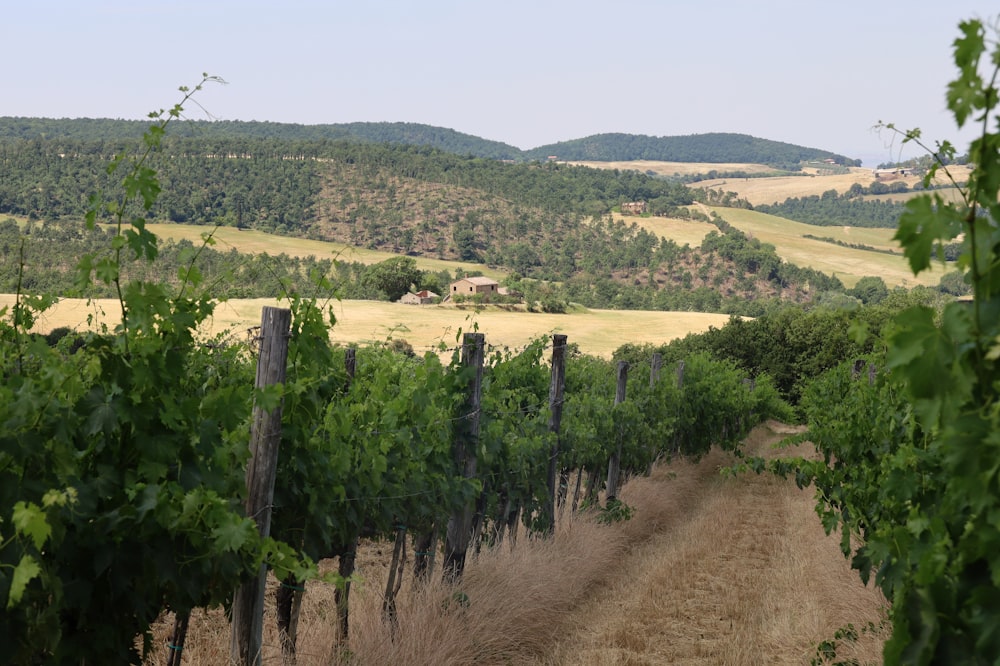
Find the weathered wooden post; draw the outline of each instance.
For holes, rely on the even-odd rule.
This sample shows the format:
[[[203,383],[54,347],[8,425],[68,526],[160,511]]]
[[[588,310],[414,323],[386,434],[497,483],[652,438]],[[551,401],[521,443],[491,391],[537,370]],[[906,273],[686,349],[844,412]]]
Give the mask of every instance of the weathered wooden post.
[[[334,591],[334,598],[338,616],[338,629],[337,640],[340,645],[346,644],[348,639],[349,623],[349,611],[350,579],[354,571],[359,538],[355,537],[351,542],[341,547],[338,556],[338,574],[344,579],[342,585],[338,585]],[[356,348],[351,347],[345,350],[345,368],[348,386],[354,381],[356,370]]]
[[[649,386],[652,393],[659,379],[662,366],[662,353],[656,352],[651,356]],[[651,475],[654,463],[654,453],[652,450],[648,452],[648,459],[646,468],[644,474],[647,477]]]
[[[567,340],[567,335],[555,334],[551,337],[553,346],[552,352],[551,373],[549,400],[550,413],[548,425],[549,431],[552,435],[552,443],[549,451],[546,505],[547,530],[550,535],[555,533],[555,507],[558,473],[558,459],[560,447],[560,430],[563,407],[565,380],[565,352]]]
[[[476,474],[484,357],[484,335],[480,333],[466,333],[463,337],[461,360],[463,367],[472,371],[473,375],[468,390],[468,395],[465,406],[466,413],[459,423],[454,445],[454,455],[457,468],[466,480],[475,478]],[[451,582],[459,581],[463,573],[467,550],[471,539],[474,504],[470,502],[453,512],[447,525],[443,569],[445,579]]]
[[[281,433],[282,406],[280,402],[274,409],[266,410],[256,404],[253,409],[250,440],[251,457],[246,472],[248,494],[245,507],[247,516],[256,521],[260,536],[269,537],[271,512]],[[239,666],[260,665],[262,658],[262,632],[266,574],[266,566],[262,564],[256,579],[243,584],[236,590],[232,611],[231,658]],[[285,383],[291,310],[264,306],[262,311],[260,352],[257,365],[255,388],[260,389]]]
[[[650,387],[653,388],[659,379],[662,366],[662,353],[656,352],[651,356],[650,379]]]
[[[683,400],[683,390],[685,367],[685,360],[680,360],[677,366],[676,373],[677,387],[680,393],[680,399]],[[673,452],[676,453],[680,452],[681,448],[681,434],[679,430],[675,432],[673,444]],[[679,416],[680,412],[680,408],[678,405],[678,411],[675,413]]]
[[[606,504],[610,505],[617,497],[619,483],[621,459],[623,444],[620,433],[616,438],[617,439],[615,452],[611,456],[606,484]],[[617,381],[615,405],[623,403],[625,399],[629,364],[624,361],[619,361],[617,367]]]

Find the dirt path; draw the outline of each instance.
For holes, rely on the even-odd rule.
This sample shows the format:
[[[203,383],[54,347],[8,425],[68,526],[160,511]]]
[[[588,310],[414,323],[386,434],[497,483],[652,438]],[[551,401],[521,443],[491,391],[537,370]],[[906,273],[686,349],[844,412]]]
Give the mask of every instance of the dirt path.
[[[549,664],[808,664],[817,644],[848,623],[860,626],[879,621],[880,594],[863,587],[838,550],[837,537],[826,537],[813,510],[812,492],[798,490],[792,482],[753,474],[733,479],[714,475],[704,480],[702,498],[681,524],[663,532],[633,551],[622,564],[622,575],[576,611],[575,624],[579,629],[555,647]],[[785,433],[759,429],[749,447],[766,455]],[[878,640],[869,640],[855,650],[839,652],[838,657],[857,656],[862,663],[879,660]]]

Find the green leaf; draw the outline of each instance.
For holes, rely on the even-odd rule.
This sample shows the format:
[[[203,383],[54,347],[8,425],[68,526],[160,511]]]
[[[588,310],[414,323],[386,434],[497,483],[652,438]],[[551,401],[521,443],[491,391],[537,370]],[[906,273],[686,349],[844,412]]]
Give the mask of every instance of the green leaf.
[[[234,552],[239,551],[253,536],[256,528],[250,520],[245,520],[233,515],[229,522],[220,525],[213,529],[212,533],[216,546],[223,551]]]
[[[959,26],[963,36],[954,41],[954,61],[959,70],[959,77],[948,85],[947,99],[948,107],[953,113],[958,126],[962,127],[970,115],[976,110],[983,107],[986,101],[983,82],[978,71],[979,61],[985,49],[985,35],[982,23],[978,21],[964,21]]]
[[[950,241],[962,232],[962,221],[953,207],[945,205],[939,196],[924,195],[911,199],[906,203],[904,212],[901,214],[897,230],[893,238],[899,241],[908,260],[912,271],[916,275],[930,267],[932,254],[935,243],[942,245],[944,241]],[[941,257],[945,256],[943,251],[937,254]]]
[[[15,568],[11,580],[8,601],[6,606],[8,610],[20,603],[27,585],[31,580],[40,575],[41,569],[38,563],[32,556],[25,554]]]
[[[18,501],[14,506],[13,510],[12,521],[18,533],[31,538],[36,548],[40,550],[51,535],[52,528],[44,511],[37,505],[31,502]]]

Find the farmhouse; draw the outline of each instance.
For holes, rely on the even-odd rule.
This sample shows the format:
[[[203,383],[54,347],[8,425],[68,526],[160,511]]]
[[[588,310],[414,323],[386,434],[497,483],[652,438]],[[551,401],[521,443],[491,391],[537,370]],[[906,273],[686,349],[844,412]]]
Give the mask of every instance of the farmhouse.
[[[408,293],[403,295],[399,300],[400,303],[407,304],[421,305],[428,304],[433,304],[440,295],[428,290],[423,290],[416,293]]]
[[[642,201],[637,201],[635,202],[623,202],[620,207],[622,214],[640,215],[646,212],[647,206],[646,202]]]
[[[893,168],[885,168],[873,170],[875,178],[878,179],[885,177],[913,175],[915,170],[913,168],[895,167]]]
[[[488,300],[490,296],[499,293],[499,283],[495,280],[485,277],[468,277],[456,281],[451,284],[451,290],[450,295],[454,297],[458,295],[471,296],[478,294],[483,294],[484,300]]]

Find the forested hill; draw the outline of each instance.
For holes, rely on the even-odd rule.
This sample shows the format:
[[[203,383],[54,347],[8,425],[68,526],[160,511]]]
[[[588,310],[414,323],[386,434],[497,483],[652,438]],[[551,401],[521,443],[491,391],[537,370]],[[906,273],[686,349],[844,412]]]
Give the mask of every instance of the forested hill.
[[[187,121],[171,127],[171,136],[184,138],[223,139],[271,139],[285,141],[346,141],[427,146],[449,153],[494,159],[524,161],[525,157],[519,148],[499,142],[484,139],[445,128],[413,123],[393,122],[364,122],[310,125],[253,121]],[[122,139],[139,139],[150,123],[144,120],[82,119],[59,119],[12,117],[0,117],[0,140],[13,139],[50,139],[69,138],[87,141],[110,141]]]
[[[728,228],[708,237],[700,248],[681,247],[635,226],[612,223],[606,215],[622,202],[643,200],[652,214],[691,218],[690,204],[704,192],[634,171],[599,169],[552,162],[519,164],[451,154],[423,146],[336,141],[286,141],[277,139],[172,137],[164,140],[149,164],[158,171],[162,192],[150,211],[133,211],[151,221],[231,226],[332,241],[403,254],[477,262],[503,268],[533,280],[525,286],[511,285],[523,293],[557,282],[559,298],[593,307],[719,311],[756,316],[768,300],[809,300],[821,292],[844,289],[837,279],[783,263],[773,249]],[[135,140],[0,139],[0,215],[20,216],[32,223],[32,239],[43,239],[37,223],[81,220],[91,192],[114,190],[118,185],[105,167],[115,154],[134,149]],[[0,242],[0,263],[12,271],[7,283],[17,285],[17,242]],[[44,265],[73,265],[49,256]],[[54,249],[66,244],[54,239],[43,245]],[[555,292],[536,296],[535,301],[555,297]]]
[[[826,151],[734,133],[713,133],[666,137],[609,133],[544,146],[525,152],[531,159],[542,159],[555,155],[559,160],[584,161],[619,161],[644,160],[678,162],[739,163],[756,163],[788,168],[798,168],[799,162],[832,159],[837,163],[849,166],[860,166],[862,162]]]
[[[840,164],[860,166],[860,162],[831,152],[731,133],[718,133],[670,137],[621,134],[603,134],[549,145],[525,151],[504,143],[484,139],[450,129],[421,124],[397,122],[364,122],[311,125],[250,121],[188,121],[171,128],[171,136],[210,139],[250,138],[289,141],[347,141],[428,146],[448,153],[492,159],[522,161],[543,161],[554,154],[561,160],[621,161],[640,160],[722,163],[732,162],[755,163],[795,169],[801,161],[833,159]],[[88,141],[109,141],[139,138],[148,125],[146,120],[85,119],[58,119],[15,117],[0,117],[0,140],[73,139]]]

